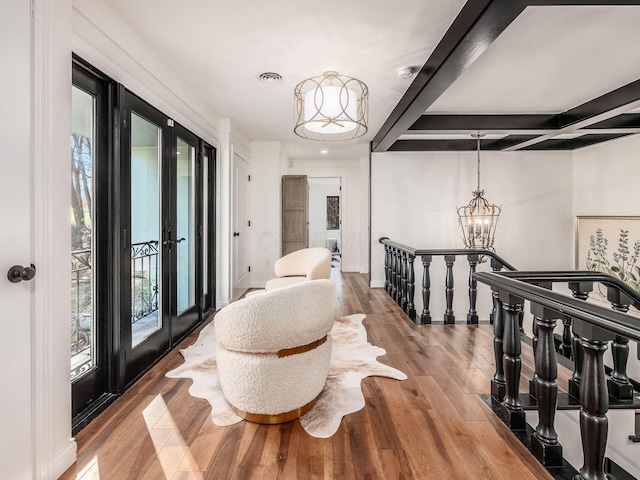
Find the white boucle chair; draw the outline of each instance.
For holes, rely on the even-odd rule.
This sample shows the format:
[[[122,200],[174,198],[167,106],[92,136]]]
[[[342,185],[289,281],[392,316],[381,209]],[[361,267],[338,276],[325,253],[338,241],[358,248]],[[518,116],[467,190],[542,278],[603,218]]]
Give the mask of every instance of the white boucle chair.
[[[225,307],[215,315],[214,324],[217,346],[217,362],[221,388],[226,398],[238,415],[253,422],[272,424],[290,421],[304,414],[312,407],[323,388],[327,377],[331,352],[331,339],[328,334],[333,326],[337,305],[336,288],[331,280],[319,280],[278,288],[252,297],[239,300]]]
[[[310,280],[325,279],[330,278],[331,264],[331,252],[325,248],[307,248],[295,251],[278,259],[274,264],[274,272],[278,278],[272,279],[266,282],[265,289],[270,290]]]

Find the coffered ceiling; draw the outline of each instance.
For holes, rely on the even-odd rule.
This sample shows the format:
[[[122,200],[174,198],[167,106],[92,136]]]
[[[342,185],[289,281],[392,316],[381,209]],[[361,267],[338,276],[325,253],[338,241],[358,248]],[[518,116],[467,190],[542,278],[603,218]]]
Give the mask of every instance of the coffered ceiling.
[[[372,140],[374,151],[419,151],[474,150],[477,144],[470,135],[476,133],[487,134],[481,141],[483,150],[570,150],[640,132],[640,2],[532,1],[484,1],[467,3],[383,127]]]
[[[476,145],[470,134],[483,132],[482,148],[496,150],[542,149],[571,149],[640,132],[640,1],[460,0],[326,0],[321,2],[238,0],[194,0],[186,3],[173,0],[74,0],[78,7],[96,2],[111,10],[219,113],[241,127],[252,141],[280,141],[291,158],[346,158],[367,157],[370,145],[377,151],[473,150]],[[319,142],[298,138],[293,132],[293,89],[298,82],[328,70],[356,77],[368,84],[371,104],[368,134],[358,139],[345,142]],[[284,80],[273,84],[260,83],[257,76],[264,72],[279,72]],[[414,65],[419,72],[411,81],[397,78],[399,68]]]

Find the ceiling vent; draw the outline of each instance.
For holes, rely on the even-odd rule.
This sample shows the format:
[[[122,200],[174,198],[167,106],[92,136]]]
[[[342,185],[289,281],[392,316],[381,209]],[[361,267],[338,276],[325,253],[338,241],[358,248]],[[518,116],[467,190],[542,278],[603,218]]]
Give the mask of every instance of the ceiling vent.
[[[280,74],[273,72],[263,72],[265,73],[261,73],[258,77],[261,82],[271,84],[280,82],[282,80],[282,76]]]

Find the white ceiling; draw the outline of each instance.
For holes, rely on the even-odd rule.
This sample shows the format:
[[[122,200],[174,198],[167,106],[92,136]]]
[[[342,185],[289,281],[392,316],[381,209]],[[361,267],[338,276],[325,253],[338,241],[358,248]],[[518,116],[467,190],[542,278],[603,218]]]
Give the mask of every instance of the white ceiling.
[[[267,2],[256,0],[193,0],[189,2],[170,0],[108,0],[108,5],[198,91],[209,100],[213,108],[240,125],[250,139],[256,141],[281,140],[291,158],[319,158],[321,148],[329,149],[329,158],[355,158],[368,156],[368,144],[412,81],[397,79],[397,70],[406,66],[421,67],[464,4],[465,0],[405,0],[401,3],[387,0],[326,0],[319,2],[292,0],[274,0]],[[296,84],[306,78],[319,75],[328,69],[358,78],[368,85],[370,100],[369,132],[358,140],[328,143],[301,139],[293,133],[293,91]],[[280,73],[285,79],[279,84],[261,84],[256,76],[267,71]]]
[[[291,158],[354,158],[368,156],[368,145],[412,81],[397,79],[397,71],[404,66],[421,67],[466,2],[462,0],[326,0],[319,2],[292,0],[233,0],[193,0],[186,2],[171,0],[93,0],[108,5],[224,117],[230,118],[254,141],[280,141]],[[505,31],[429,109],[428,113],[559,113],[640,78],[640,6],[590,7],[528,7]],[[293,88],[302,79],[320,74],[328,69],[360,79],[368,85],[370,98],[369,132],[361,139],[345,142],[320,142],[302,139],[293,134]],[[256,77],[263,72],[279,72],[285,79],[277,84],[262,84]]]
[[[475,113],[498,114],[521,113],[561,113],[640,78],[640,6],[605,7],[601,6],[556,6],[552,7],[528,7],[436,102],[428,109],[428,113]]]

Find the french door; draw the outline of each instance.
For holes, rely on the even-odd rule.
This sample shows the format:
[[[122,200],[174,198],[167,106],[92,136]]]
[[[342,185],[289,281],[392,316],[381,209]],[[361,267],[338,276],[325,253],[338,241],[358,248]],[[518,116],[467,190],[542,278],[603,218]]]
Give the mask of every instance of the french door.
[[[201,251],[202,213],[200,192],[202,159],[200,139],[133,94],[121,87],[120,92],[120,202],[121,243],[120,256],[120,314],[121,376],[125,386],[132,382],[199,322],[201,318],[202,292]]]
[[[215,310],[216,149],[74,55],[73,67],[71,145],[71,370],[73,429],[74,435],[179,341],[206,315]]]

